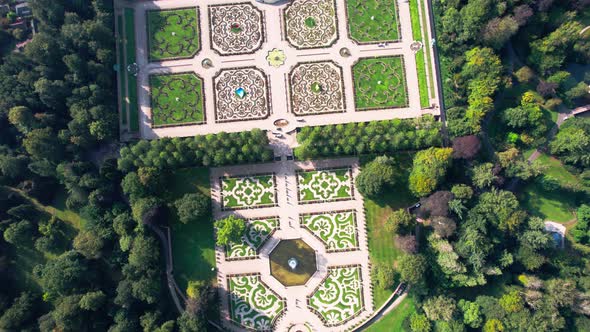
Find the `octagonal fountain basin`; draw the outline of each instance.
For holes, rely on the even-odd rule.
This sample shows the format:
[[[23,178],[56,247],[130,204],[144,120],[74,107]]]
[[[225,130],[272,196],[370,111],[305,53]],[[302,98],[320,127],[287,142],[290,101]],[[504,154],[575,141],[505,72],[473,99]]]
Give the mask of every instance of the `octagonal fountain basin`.
[[[273,123],[276,127],[283,128],[288,126],[289,125],[289,121],[285,119],[278,119],[273,122]]]

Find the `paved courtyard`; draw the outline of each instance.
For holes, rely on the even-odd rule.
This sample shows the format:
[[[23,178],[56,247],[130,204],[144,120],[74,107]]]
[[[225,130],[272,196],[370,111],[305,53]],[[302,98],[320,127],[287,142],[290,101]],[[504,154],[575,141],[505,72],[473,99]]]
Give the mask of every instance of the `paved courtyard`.
[[[253,1],[217,0],[152,1],[119,2],[134,9],[137,50],[137,72],[140,127],[140,137],[148,139],[163,137],[190,136],[220,132],[236,132],[254,129],[277,130],[277,120],[284,118],[282,132],[292,132],[296,127],[417,117],[427,113],[439,115],[438,91],[430,96],[430,107],[421,108],[415,53],[417,44],[413,42],[409,3],[404,0],[386,8],[396,26],[379,23],[381,15],[357,1],[350,4],[343,0],[298,0],[281,2],[277,5],[264,4]],[[354,31],[349,29],[348,15],[372,15],[365,26],[354,26]]]
[[[211,189],[214,217],[218,219],[234,214],[246,220],[248,225],[242,243],[216,248],[217,281],[220,286],[223,322],[228,330],[239,331],[250,329],[281,331],[344,331],[364,321],[373,311],[368,247],[362,198],[354,186],[354,178],[359,172],[358,160],[353,157],[315,162],[301,162],[285,161],[259,165],[248,165],[211,169]],[[272,256],[278,251],[279,243],[287,245],[292,240],[301,242],[307,249],[298,259],[300,265],[310,264],[312,269],[310,276],[305,276],[293,286],[286,286],[272,266],[277,263],[287,269],[287,257],[275,261]]]

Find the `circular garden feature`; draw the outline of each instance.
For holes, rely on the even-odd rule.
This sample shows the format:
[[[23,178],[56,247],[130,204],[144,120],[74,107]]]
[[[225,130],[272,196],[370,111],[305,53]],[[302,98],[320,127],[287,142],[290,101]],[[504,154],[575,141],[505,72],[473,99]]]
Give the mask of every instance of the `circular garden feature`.
[[[305,284],[317,270],[315,251],[306,243],[300,239],[295,239],[291,240],[281,240],[269,255],[270,261],[271,275],[285,286],[300,286]],[[289,261],[293,262],[293,259],[297,261],[294,269],[290,266]]]

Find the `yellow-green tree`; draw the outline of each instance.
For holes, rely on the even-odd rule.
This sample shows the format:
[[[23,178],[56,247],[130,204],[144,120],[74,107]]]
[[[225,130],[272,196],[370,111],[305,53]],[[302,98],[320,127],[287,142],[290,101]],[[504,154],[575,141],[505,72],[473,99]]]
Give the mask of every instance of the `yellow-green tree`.
[[[433,192],[445,176],[448,168],[451,162],[452,148],[431,148],[418,152],[416,155],[413,162],[413,166],[409,180],[409,187],[413,194],[419,197],[423,197]]]

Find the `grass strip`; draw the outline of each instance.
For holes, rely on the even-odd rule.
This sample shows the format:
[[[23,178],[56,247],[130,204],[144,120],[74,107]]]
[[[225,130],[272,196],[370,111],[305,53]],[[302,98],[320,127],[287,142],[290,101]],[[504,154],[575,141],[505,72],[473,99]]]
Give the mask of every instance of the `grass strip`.
[[[427,81],[426,80],[426,68],[424,56],[424,50],[422,49],[415,54],[418,77],[419,91],[421,108],[426,108],[430,106]]]
[[[133,75],[127,75],[128,101],[128,106],[130,118],[129,123],[130,131],[134,133],[139,131],[139,118],[138,111],[137,88],[137,78]],[[134,10],[130,8],[125,8],[125,22],[126,44],[126,65],[136,63],[136,55],[135,53],[136,47],[134,21]]]
[[[426,69],[427,71],[424,55],[424,51],[426,47],[426,42],[423,38],[422,31],[422,27],[420,23],[420,20],[418,4],[418,0],[410,0],[410,9],[412,29],[413,38],[417,41],[422,41],[424,47],[420,51],[416,52],[415,56],[417,71],[419,88],[420,102],[421,108],[425,108],[430,106],[428,88],[426,77]]]
[[[118,57],[118,66],[119,64],[118,76],[120,84],[119,87],[119,92],[120,102],[119,104],[121,120],[121,124],[125,126],[127,125],[127,112],[125,86],[125,66],[124,43],[124,39],[123,37],[124,33],[122,30],[124,29],[123,16],[121,15],[117,15],[118,31],[117,40],[117,44],[119,52]]]
[[[429,79],[430,83],[431,81],[430,88],[430,92],[433,97],[435,93],[435,89],[434,87],[435,83],[432,70],[432,62],[430,48],[430,40],[427,35],[424,39],[425,44],[424,45],[426,50],[427,50],[426,54],[426,58],[428,65],[427,72]],[[427,22],[425,2],[427,0],[422,0],[421,4],[422,14],[423,12],[422,19],[422,26],[426,29],[427,25],[428,26]]]

